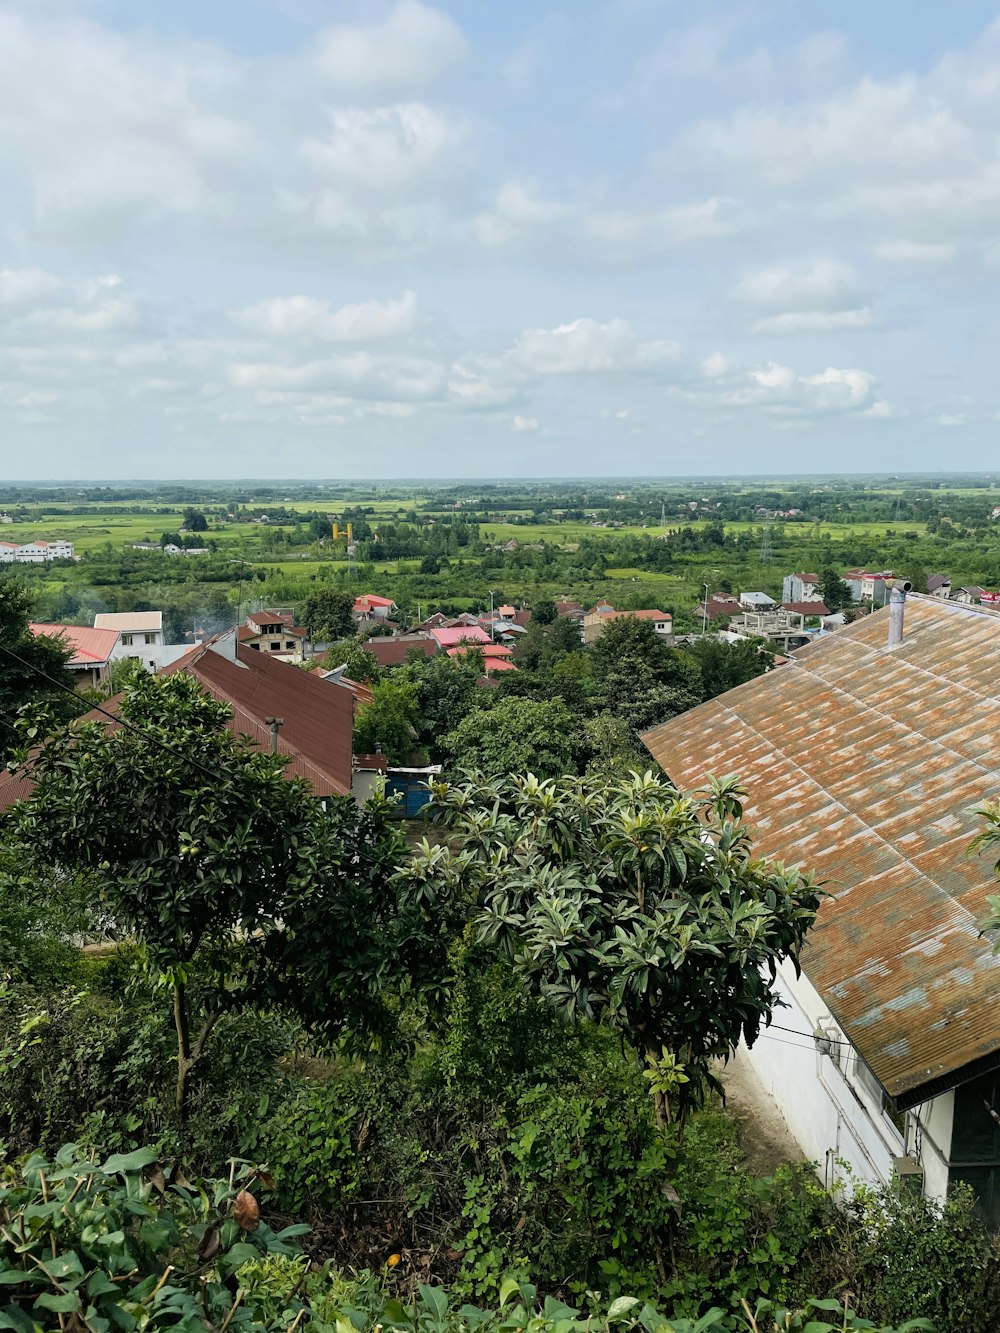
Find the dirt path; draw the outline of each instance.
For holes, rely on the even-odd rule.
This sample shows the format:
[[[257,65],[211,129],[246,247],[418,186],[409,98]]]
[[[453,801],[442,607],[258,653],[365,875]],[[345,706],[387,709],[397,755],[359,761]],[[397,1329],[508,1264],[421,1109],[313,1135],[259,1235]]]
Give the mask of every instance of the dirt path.
[[[751,1171],[759,1175],[768,1175],[782,1162],[804,1161],[804,1155],[789,1130],[775,1101],[764,1088],[745,1053],[738,1053],[729,1063],[717,1071],[725,1088],[727,1111],[738,1125],[740,1143]]]

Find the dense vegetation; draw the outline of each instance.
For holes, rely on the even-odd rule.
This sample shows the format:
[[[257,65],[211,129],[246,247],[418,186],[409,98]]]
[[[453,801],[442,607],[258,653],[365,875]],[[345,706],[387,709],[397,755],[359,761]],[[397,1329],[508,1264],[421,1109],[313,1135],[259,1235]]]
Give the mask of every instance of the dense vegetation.
[[[645,771],[638,732],[771,668],[774,655],[759,642],[728,646],[710,637],[667,648],[647,622],[617,619],[590,648],[551,602],[558,595],[673,611],[683,631],[704,585],[780,592],[781,573],[812,568],[837,598],[837,574],[849,565],[894,566],[919,581],[940,568],[959,582],[1000,583],[996,492],[986,478],[948,489],[936,481],[672,486],[453,486],[422,493],[286,487],[6,493],[0,504],[25,523],[79,524],[83,559],[0,575],[0,741],[36,782],[33,796],[0,821],[0,1330],[303,1328],[418,1333],[580,1333],[891,1328],[923,1315],[942,1333],[1000,1330],[1000,1260],[963,1190],[940,1208],[906,1194],[858,1190],[837,1209],[804,1162],[753,1172],[719,1100],[718,1069],[740,1038],[767,1040],[774,999],[763,977],[798,951],[819,903],[809,878],[756,860],[733,782],[686,795]],[[374,690],[357,721],[356,749],[445,764],[420,841],[407,842],[384,802],[321,801],[226,729],[226,713],[186,678],[116,674],[123,726],[63,723],[93,700],[70,696],[63,649],[29,635],[27,617],[88,622],[94,609],[164,608],[171,637],[232,623],[252,602],[292,606],[317,637],[342,638],[328,659]],[[534,610],[511,671],[485,688],[482,656],[419,658],[384,672],[348,631],[355,592],[393,595],[405,619],[514,601]],[[162,537],[210,548],[205,557],[132,550],[127,541]],[[88,528],[119,532],[123,513],[134,527],[120,542],[88,539]],[[988,806],[983,846],[995,845],[1000,815]],[[331,532],[351,522],[355,550]]]
[[[133,681],[120,728],[87,723],[70,737],[58,731],[28,761],[38,787],[0,829],[0,1141],[0,1310],[8,1328],[115,1328],[388,1327],[437,1333],[475,1326],[557,1333],[622,1324],[647,1330],[859,1327],[845,1306],[887,1327],[921,1314],[948,1330],[996,1328],[997,1261],[962,1192],[941,1210],[916,1199],[860,1193],[839,1213],[803,1163],[758,1178],[744,1166],[732,1123],[716,1109],[710,1060],[768,1023],[773,1002],[759,968],[795,954],[818,902],[809,880],[754,860],[732,783],[686,798],[661,779],[594,770],[587,777],[474,779],[438,787],[427,842],[409,849],[383,806],[314,800],[300,783],[279,777],[280,762],[234,742],[217,707],[178,676]]]
[[[622,608],[648,606],[672,612],[680,629],[696,627],[691,614],[704,586],[759,589],[778,597],[784,572],[865,566],[905,573],[921,591],[929,574],[944,571],[958,584],[1000,585],[1000,523],[991,516],[1000,501],[997,477],[837,479],[774,483],[562,483],[443,485],[418,489],[285,485],[216,487],[0,489],[0,505],[17,522],[3,531],[10,538],[65,536],[77,543],[80,562],[26,567],[25,576],[38,585],[40,618],[90,624],[95,610],[163,609],[171,637],[221,628],[253,605],[303,605],[316,588],[379,592],[392,596],[407,616],[488,608],[490,598],[530,603],[564,595],[588,602],[605,595]],[[133,543],[166,537],[209,549],[205,556],[174,556],[131,548]],[[352,522],[355,544],[349,554],[344,527]]]

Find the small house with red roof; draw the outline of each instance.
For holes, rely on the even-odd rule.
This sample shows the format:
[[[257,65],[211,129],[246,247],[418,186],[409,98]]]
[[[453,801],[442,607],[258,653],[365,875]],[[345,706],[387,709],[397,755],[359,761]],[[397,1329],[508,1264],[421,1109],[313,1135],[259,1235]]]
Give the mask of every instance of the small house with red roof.
[[[34,622],[29,622],[29,628],[36,637],[49,637],[58,639],[74,651],[66,666],[73,672],[77,688],[97,687],[105,680],[120,640],[120,632],[116,629],[105,629]]]

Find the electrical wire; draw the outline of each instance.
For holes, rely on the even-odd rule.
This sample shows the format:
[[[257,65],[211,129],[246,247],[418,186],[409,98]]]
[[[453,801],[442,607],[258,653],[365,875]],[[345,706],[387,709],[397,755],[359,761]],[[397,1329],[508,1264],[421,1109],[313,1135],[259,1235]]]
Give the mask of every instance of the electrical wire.
[[[218,775],[197,760],[171,746],[160,738],[131,723],[117,714],[113,713],[99,705],[94,705],[89,711],[100,713],[118,726],[137,735],[199,771],[214,782],[218,781]],[[71,686],[50,675],[9,648],[0,643],[0,652],[16,662],[28,671],[75,698],[79,698],[77,691]]]
[[[818,1039],[830,1044],[852,1047],[853,1043],[847,1040],[830,1037],[825,1034],[818,1038],[814,1034],[801,1032],[772,1022],[768,1027],[774,1029],[811,1040]]]

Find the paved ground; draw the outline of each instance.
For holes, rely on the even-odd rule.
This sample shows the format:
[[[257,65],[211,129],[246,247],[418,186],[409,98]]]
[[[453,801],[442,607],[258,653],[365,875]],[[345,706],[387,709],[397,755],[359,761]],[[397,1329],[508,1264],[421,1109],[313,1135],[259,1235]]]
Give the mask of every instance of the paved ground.
[[[764,1088],[745,1054],[738,1054],[718,1071],[726,1091],[727,1111],[738,1124],[741,1145],[750,1169],[760,1175],[770,1174],[779,1163],[803,1160],[803,1153],[792,1136],[775,1101]]]

